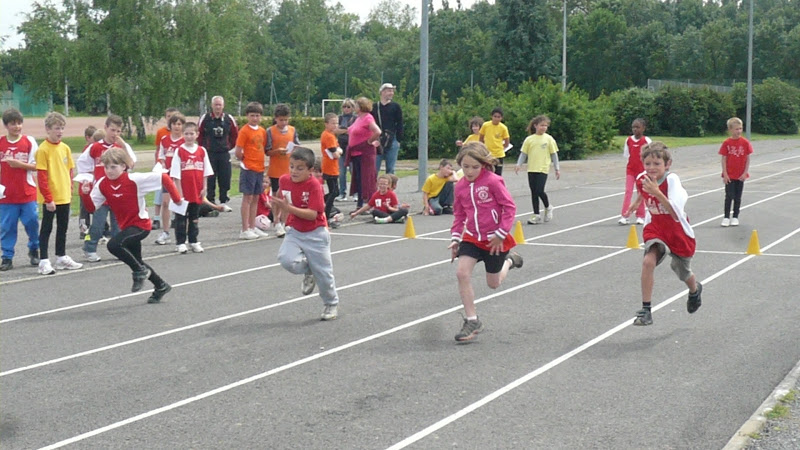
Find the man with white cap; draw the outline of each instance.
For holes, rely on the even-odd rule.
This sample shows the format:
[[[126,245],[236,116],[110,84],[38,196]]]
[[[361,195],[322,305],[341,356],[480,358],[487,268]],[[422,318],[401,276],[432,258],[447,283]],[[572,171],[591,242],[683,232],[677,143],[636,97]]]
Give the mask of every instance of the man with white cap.
[[[386,160],[386,174],[393,174],[395,171],[395,164],[397,160],[399,149],[399,141],[403,139],[403,122],[402,111],[400,105],[392,101],[396,87],[390,83],[385,83],[380,86],[379,92],[380,94],[380,101],[373,104],[372,114],[376,122],[382,131],[380,139],[383,149],[382,154],[377,155],[376,162],[376,173],[380,173],[381,161]]]

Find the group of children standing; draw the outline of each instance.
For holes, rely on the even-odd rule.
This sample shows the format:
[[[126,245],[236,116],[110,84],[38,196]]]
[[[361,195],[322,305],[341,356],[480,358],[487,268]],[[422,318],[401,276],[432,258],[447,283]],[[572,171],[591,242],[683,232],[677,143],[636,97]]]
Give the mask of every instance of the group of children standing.
[[[142,289],[145,280],[151,281],[155,288],[148,302],[157,303],[171,288],[141,257],[141,242],[153,228],[143,196],[152,190],[162,194],[161,221],[164,230],[156,243],[166,244],[169,227],[164,211],[170,200],[175,203],[177,252],[187,253],[186,239],[193,252],[204,252],[198,239],[198,209],[205,199],[206,179],[212,172],[205,149],[197,144],[197,126],[176,112],[168,119],[169,134],[161,137],[156,168],[151,172],[131,173],[136,156],[121,138],[122,119],[111,114],[105,122],[104,137],[87,146],[79,161],[80,194],[86,210],[95,215],[83,247],[88,261],[97,261],[96,247],[109,213],[113,220],[108,250],[132,269],[133,293]],[[330,252],[329,220],[334,213],[333,200],[338,196],[339,162],[342,153],[333,130],[339,126],[336,114],[326,115],[322,143],[322,178],[328,188],[328,198],[314,173],[317,160],[312,150],[300,146],[295,129],[289,125],[289,107],[276,107],[274,125],[266,130],[259,125],[263,107],[255,102],[246,105],[247,123],[238,136],[234,154],[242,163],[239,188],[243,195],[241,239],[253,239],[265,235],[255,223],[267,186],[272,194],[269,204],[278,236],[285,236],[277,257],[281,265],[290,272],[304,275],[301,290],[307,296],[318,286],[324,305],[322,320],[336,319],[339,305]],[[497,289],[511,269],[523,266],[523,258],[512,250],[516,243],[510,233],[517,208],[502,179],[502,159],[510,145],[501,109],[492,110],[492,122],[469,121],[473,134],[461,143],[456,160],[461,169],[456,175],[449,161],[443,160],[423,188],[423,214],[453,213],[451,259],[459,258],[456,274],[465,316],[461,330],[454,338],[459,342],[471,341],[484,329],[475,309],[471,275],[478,262],[484,261],[487,286]],[[50,113],[45,120],[47,138],[39,147],[33,138],[22,135],[22,114],[12,109],[2,114],[7,135],[0,138],[0,240],[2,244],[2,270],[12,269],[18,221],[27,231],[30,264],[38,265],[40,274],[83,267],[65,254],[74,165],[69,147],[61,141],[66,119],[58,113]],[[697,281],[690,264],[696,247],[694,234],[684,209],[688,196],[677,175],[669,171],[673,160],[667,147],[644,136],[645,120],[636,118],[632,125],[633,135],[626,140],[623,154],[628,158],[625,195],[619,224],[627,224],[632,213],[644,227],[644,257],[642,267],[642,308],[637,314],[634,325],[652,325],[651,302],[655,268],[668,254],[672,259],[671,268],[689,288],[687,311],[694,314],[701,305],[702,284]],[[560,176],[557,143],[547,132],[551,120],[544,115],[532,118],[514,173],[526,162],[534,212],[529,224],[551,221],[553,208],[544,190],[550,165],[554,163],[557,180]],[[727,122],[731,136],[721,146],[723,180],[726,186],[723,227],[737,226],[744,180],[748,177],[750,143],[742,137],[742,121],[734,117]],[[382,174],[377,181],[378,190],[352,217],[370,209],[376,223],[403,222],[408,214],[408,204],[400,204],[394,191],[398,178]],[[56,264],[49,262],[48,242],[56,221]],[[38,226],[37,189],[40,201],[44,206],[40,230]],[[268,180],[264,178],[265,156],[270,156]],[[544,205],[544,215],[539,214],[539,199]]]

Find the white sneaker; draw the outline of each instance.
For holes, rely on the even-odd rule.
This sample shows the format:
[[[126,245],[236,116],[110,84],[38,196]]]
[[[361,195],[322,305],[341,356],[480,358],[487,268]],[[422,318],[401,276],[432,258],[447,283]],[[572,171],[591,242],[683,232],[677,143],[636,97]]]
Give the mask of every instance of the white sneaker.
[[[84,256],[87,262],[98,262],[102,259],[101,258],[96,252],[84,252]]]
[[[332,320],[336,319],[338,315],[338,305],[325,305],[323,312],[321,315],[321,320],[325,321]]]
[[[176,252],[177,252],[181,254],[186,254],[188,251],[186,244],[180,244],[176,246]]]
[[[52,266],[49,260],[50,259],[42,259],[39,263],[38,269],[38,273],[42,275],[47,275],[54,274],[55,270]]]
[[[169,241],[169,233],[165,231],[162,231],[158,238],[156,239],[155,244],[160,245],[166,245]]]
[[[731,218],[730,225],[733,226],[737,226],[739,225],[739,221],[738,218],[734,217],[735,218]]]
[[[528,219],[527,223],[530,224],[538,224],[542,223],[542,220],[541,215],[533,215],[532,217]]]
[[[204,248],[202,247],[200,242],[196,242],[198,243],[190,243],[189,246],[191,249],[193,253],[202,253],[204,252]]]
[[[301,287],[302,294],[307,295],[312,293],[315,287],[315,279],[312,273],[306,273],[304,276]]]
[[[222,205],[222,211],[225,212],[231,212],[233,211],[231,207],[228,204],[224,203]]]
[[[250,231],[254,233],[257,237],[267,237],[269,236],[268,233],[256,227],[249,230]]]
[[[335,201],[338,202],[344,202],[348,201],[348,197],[345,195],[341,195],[343,196],[337,197],[336,196]]]
[[[637,224],[635,225],[643,225],[644,223],[644,219],[642,218],[637,218],[635,223]]]
[[[342,222],[344,219],[344,214],[340,212],[340,213],[335,214],[332,218],[333,221],[336,222]]]
[[[622,216],[621,217],[618,221],[618,224],[621,225],[627,225],[628,223],[628,221],[626,217]]]
[[[98,240],[98,244],[101,245],[106,245],[110,239],[108,237],[104,236]]]
[[[721,227],[729,227],[731,224],[731,220],[728,218],[723,218],[721,223]]]
[[[275,224],[275,235],[280,238],[285,236],[286,233],[284,225],[282,223],[279,223]]]
[[[554,207],[551,205],[545,209],[544,223],[545,222],[549,222],[553,217],[553,211]]]
[[[253,231],[249,230],[245,230],[245,231],[240,232],[239,239],[242,240],[251,240],[258,239],[258,235],[256,235]]]
[[[58,270],[74,270],[82,268],[83,264],[75,262],[71,257],[66,255],[57,258],[54,268]]]

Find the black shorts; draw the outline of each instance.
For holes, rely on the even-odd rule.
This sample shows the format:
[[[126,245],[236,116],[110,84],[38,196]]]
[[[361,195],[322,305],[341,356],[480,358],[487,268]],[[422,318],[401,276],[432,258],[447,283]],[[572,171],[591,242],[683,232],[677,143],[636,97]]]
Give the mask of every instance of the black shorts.
[[[491,255],[489,250],[485,250],[478,247],[474,244],[470,242],[464,242],[462,241],[459,246],[457,256],[468,256],[477,260],[478,262],[483,261],[484,263],[486,272],[492,274],[499,273],[502,269],[508,254],[508,252],[501,252],[496,255]]]

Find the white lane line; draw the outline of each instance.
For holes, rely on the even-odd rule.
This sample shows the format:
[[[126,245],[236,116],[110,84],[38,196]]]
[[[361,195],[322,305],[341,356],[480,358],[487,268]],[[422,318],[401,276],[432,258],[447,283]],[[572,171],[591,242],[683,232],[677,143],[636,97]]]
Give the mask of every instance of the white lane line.
[[[633,317],[609,330],[527,374],[519,378],[462,409],[446,417],[418,432],[387,448],[387,450],[400,450],[424,438],[498,398],[521,386],[531,380],[590,348],[631,325]],[[742,259],[713,274],[702,281],[704,283],[710,282],[753,258],[753,254]],[[688,292],[687,288],[652,308],[655,312],[667,306],[676,300],[684,297]],[[765,249],[771,248],[799,232],[800,228],[798,228],[769,245]]]
[[[136,293],[131,293],[73,305],[43,311],[0,320],[0,324],[7,323],[69,310],[103,303],[137,296],[152,293],[152,289],[140,291]],[[240,275],[252,272],[281,266],[278,262],[272,264],[236,271],[184,282],[171,285],[174,287],[180,287],[212,281],[232,276]],[[335,255],[355,251],[406,240],[406,238],[398,238],[393,235],[393,240],[369,244],[335,251],[330,254]],[[427,233],[432,234],[437,232]]]
[[[106,432],[198,401],[282,372],[287,370],[348,349],[380,338],[459,310],[463,307],[459,305],[395,327],[292,362],[270,370],[200,394],[111,424],[61,441],[41,448],[42,450],[59,448]],[[513,292],[579,269],[613,257],[628,251],[630,249],[623,249],[539,278],[492,294],[475,300],[476,304]]]
[[[309,294],[249,310],[231,314],[184,326],[112,344],[30,365],[0,372],[0,377],[6,376],[46,366],[98,353],[169,335],[231,319],[268,310],[316,297],[318,294]],[[337,291],[342,291],[371,283],[403,275],[449,262],[451,261],[448,259],[432,263],[360,281],[341,287],[337,287]]]

